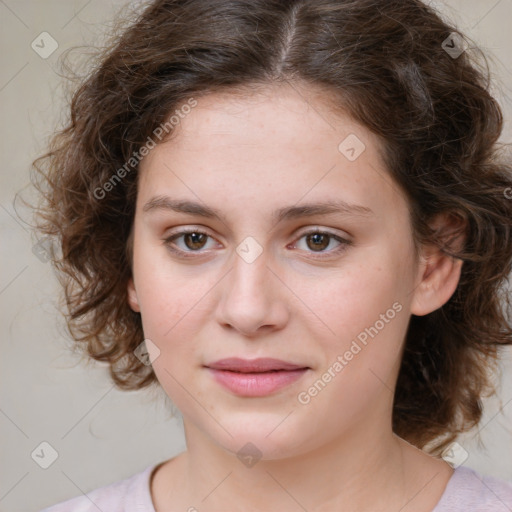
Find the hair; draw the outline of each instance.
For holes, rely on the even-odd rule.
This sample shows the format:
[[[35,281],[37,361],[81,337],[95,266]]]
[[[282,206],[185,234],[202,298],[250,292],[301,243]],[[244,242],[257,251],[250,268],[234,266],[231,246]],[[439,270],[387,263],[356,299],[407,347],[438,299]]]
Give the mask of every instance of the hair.
[[[324,90],[325,99],[377,135],[384,145],[383,158],[390,175],[408,198],[414,247],[432,243],[463,263],[458,287],[446,304],[428,315],[410,317],[394,398],[392,421],[394,433],[416,446],[437,455],[461,433],[480,423],[483,397],[496,393],[491,377],[498,364],[498,347],[511,344],[510,295],[506,290],[512,259],[512,163],[498,142],[503,123],[500,107],[489,91],[491,81],[487,57],[469,43],[459,56],[447,53],[445,41],[457,31],[437,11],[418,0],[158,0],[139,7],[136,16],[98,52],[97,62],[73,93],[68,123],[53,135],[45,154],[33,161],[33,181],[42,195],[36,214],[38,231],[56,242],[62,254],[51,256],[65,294],[68,331],[90,359],[106,362],[115,385],[124,390],[140,389],[158,381],[151,366],[143,364],[133,353],[144,338],[140,314],[129,309],[126,284],[131,276],[131,232],[136,202],[138,159],[133,157],[177,110],[192,99],[219,91],[249,94],[257,88],[282,83],[301,83]],[[464,235],[462,246],[454,247],[449,234],[431,229],[431,221],[439,214],[449,214],[463,226],[450,235]]]

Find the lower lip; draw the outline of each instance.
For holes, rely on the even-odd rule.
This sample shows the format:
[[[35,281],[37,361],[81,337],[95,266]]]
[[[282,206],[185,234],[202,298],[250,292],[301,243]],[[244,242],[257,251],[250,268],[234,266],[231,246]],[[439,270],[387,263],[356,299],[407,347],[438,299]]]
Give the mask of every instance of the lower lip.
[[[222,370],[208,368],[216,381],[234,393],[241,396],[254,397],[265,396],[270,394],[295,382],[307,372],[307,368],[288,371],[280,371],[261,373],[240,373]]]

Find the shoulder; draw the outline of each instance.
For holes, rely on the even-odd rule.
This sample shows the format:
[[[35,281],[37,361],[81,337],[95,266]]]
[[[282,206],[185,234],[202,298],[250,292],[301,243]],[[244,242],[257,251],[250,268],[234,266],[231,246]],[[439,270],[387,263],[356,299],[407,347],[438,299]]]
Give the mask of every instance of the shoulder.
[[[148,467],[142,471],[127,478],[116,482],[93,490],[87,493],[49,507],[42,510],[39,512],[96,512],[100,509],[110,512],[154,512],[150,489],[150,477],[154,468],[159,464],[148,466]]]
[[[509,512],[512,508],[512,482],[495,478],[490,476],[485,476],[481,475],[471,468],[463,466],[459,466],[452,475],[440,500],[432,512],[454,512],[471,510],[473,512]]]

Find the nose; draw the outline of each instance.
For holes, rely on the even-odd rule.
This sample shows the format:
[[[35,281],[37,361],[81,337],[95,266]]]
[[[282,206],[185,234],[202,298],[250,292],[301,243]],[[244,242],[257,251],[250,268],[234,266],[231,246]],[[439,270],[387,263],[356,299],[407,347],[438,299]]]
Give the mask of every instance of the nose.
[[[224,279],[221,290],[221,296],[217,309],[217,320],[224,328],[235,330],[247,337],[253,337],[276,330],[282,329],[288,320],[289,316],[290,292],[283,282],[283,277],[275,270],[269,267],[269,259],[265,251],[250,263],[236,253],[233,266]]]

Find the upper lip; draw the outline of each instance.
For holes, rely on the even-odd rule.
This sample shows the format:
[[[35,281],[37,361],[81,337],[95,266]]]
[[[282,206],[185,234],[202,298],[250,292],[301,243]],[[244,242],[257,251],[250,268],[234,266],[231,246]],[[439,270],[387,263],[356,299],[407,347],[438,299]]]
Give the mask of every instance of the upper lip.
[[[248,373],[251,372],[264,372],[274,370],[288,370],[304,369],[308,368],[307,366],[295,364],[281,360],[272,358],[259,358],[250,360],[239,358],[225,358],[205,365],[211,369],[226,370]]]

